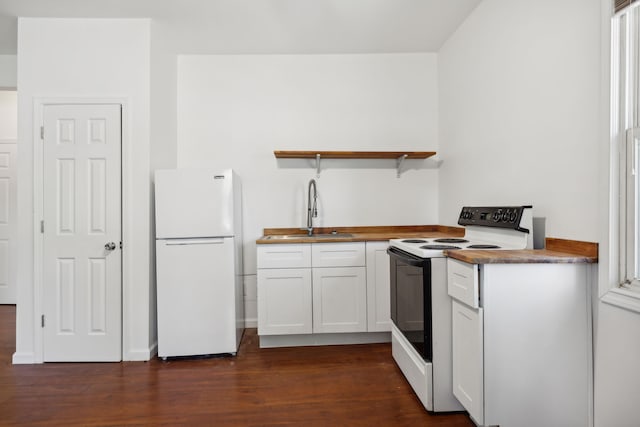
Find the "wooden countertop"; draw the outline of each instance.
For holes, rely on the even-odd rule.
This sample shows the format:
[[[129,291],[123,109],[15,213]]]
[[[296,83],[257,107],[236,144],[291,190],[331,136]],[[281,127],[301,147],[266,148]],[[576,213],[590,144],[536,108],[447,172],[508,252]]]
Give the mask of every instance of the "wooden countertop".
[[[314,228],[314,236],[308,236],[305,229],[293,228],[274,228],[264,229],[264,235],[256,240],[256,244],[285,244],[384,241],[396,238],[411,238],[420,237],[429,238],[452,237],[463,237],[465,232],[464,228],[435,225],[411,225],[407,226],[376,226],[330,227]],[[545,238],[545,249],[523,250],[445,250],[444,254],[448,257],[472,264],[497,264],[534,263],[598,263],[598,243],[552,238]],[[339,233],[333,236],[333,232]]]
[[[422,237],[429,238],[452,237],[462,237],[465,231],[463,227],[452,227],[436,225],[408,225],[406,226],[365,226],[343,227],[326,227],[314,228],[314,236],[307,236],[306,229],[292,228],[274,228],[264,229],[264,235],[256,240],[256,244],[282,244],[348,242],[375,241],[384,241],[396,238],[403,238]],[[335,236],[330,234],[334,232],[339,233]]]
[[[504,264],[527,263],[598,263],[598,244],[594,243],[552,238],[547,238],[545,242],[545,249],[535,250],[448,250],[444,251],[445,255],[450,258],[473,264]]]

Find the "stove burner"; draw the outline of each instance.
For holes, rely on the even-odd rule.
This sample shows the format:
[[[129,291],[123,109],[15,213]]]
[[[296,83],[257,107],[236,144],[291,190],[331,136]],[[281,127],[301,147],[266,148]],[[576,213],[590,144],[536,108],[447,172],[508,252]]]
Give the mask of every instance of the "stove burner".
[[[429,245],[424,245],[419,248],[424,249],[439,250],[454,249],[461,249],[461,247],[450,245],[443,245],[431,244],[427,244]]]
[[[496,245],[490,244],[475,244],[467,246],[467,249],[497,249],[501,247]]]
[[[464,243],[468,242],[468,240],[461,238],[440,238],[434,240],[435,242],[444,243]]]
[[[406,239],[401,241],[404,243],[427,243],[427,240],[419,239]]]

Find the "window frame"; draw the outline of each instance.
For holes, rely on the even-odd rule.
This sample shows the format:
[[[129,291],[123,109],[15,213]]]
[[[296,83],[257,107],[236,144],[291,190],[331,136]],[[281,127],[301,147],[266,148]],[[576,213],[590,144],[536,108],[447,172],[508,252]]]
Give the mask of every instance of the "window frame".
[[[640,172],[639,168],[640,142],[640,3],[636,3],[617,13],[611,18],[610,43],[610,71],[611,75],[610,94],[610,145],[610,238],[611,286],[602,297],[601,301],[640,313]]]

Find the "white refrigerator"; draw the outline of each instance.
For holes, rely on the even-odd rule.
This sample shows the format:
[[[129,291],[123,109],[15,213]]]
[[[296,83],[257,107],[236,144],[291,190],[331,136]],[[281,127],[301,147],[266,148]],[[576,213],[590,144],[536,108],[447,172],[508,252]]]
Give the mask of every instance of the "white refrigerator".
[[[240,181],[232,170],[217,171],[202,169],[174,169],[155,171],[156,263],[157,297],[158,356],[164,359],[169,357],[220,354],[225,353],[236,354],[244,329],[244,310],[242,272],[241,193]]]

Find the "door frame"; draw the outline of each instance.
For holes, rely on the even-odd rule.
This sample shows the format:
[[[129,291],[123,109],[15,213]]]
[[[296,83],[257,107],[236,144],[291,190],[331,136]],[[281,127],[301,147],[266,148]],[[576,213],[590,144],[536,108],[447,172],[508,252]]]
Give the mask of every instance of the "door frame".
[[[34,363],[44,363],[44,334],[41,321],[44,310],[44,299],[43,255],[44,236],[40,229],[44,213],[43,198],[44,193],[43,172],[44,159],[40,128],[44,122],[44,110],[46,106],[55,105],[70,105],[113,104],[121,106],[121,228],[123,246],[121,252],[122,261],[121,268],[121,291],[122,295],[121,312],[122,319],[121,340],[121,358],[125,361],[125,356],[129,350],[128,341],[125,335],[129,329],[130,295],[131,288],[133,259],[131,251],[128,251],[126,242],[132,242],[131,192],[133,176],[132,171],[129,115],[130,111],[130,100],[125,97],[53,97],[51,98],[34,98],[33,143],[33,204],[34,208],[33,227],[34,256],[33,260],[34,286],[33,302],[34,352]]]
[[[15,175],[14,179],[15,191],[13,200],[11,200],[11,194],[9,201],[9,216],[11,222],[11,210],[13,210],[13,223],[9,226],[14,228],[13,236],[10,240],[8,249],[9,255],[8,259],[10,264],[13,262],[9,267],[8,277],[9,285],[14,287],[14,298],[15,298],[13,302],[4,302],[1,304],[12,304],[17,305],[17,281],[17,267],[16,262],[17,258],[18,246],[17,239],[18,241],[17,204],[17,174],[18,170],[17,159],[17,153],[18,143],[17,139],[0,139],[0,146],[5,145],[15,145],[14,162]]]

